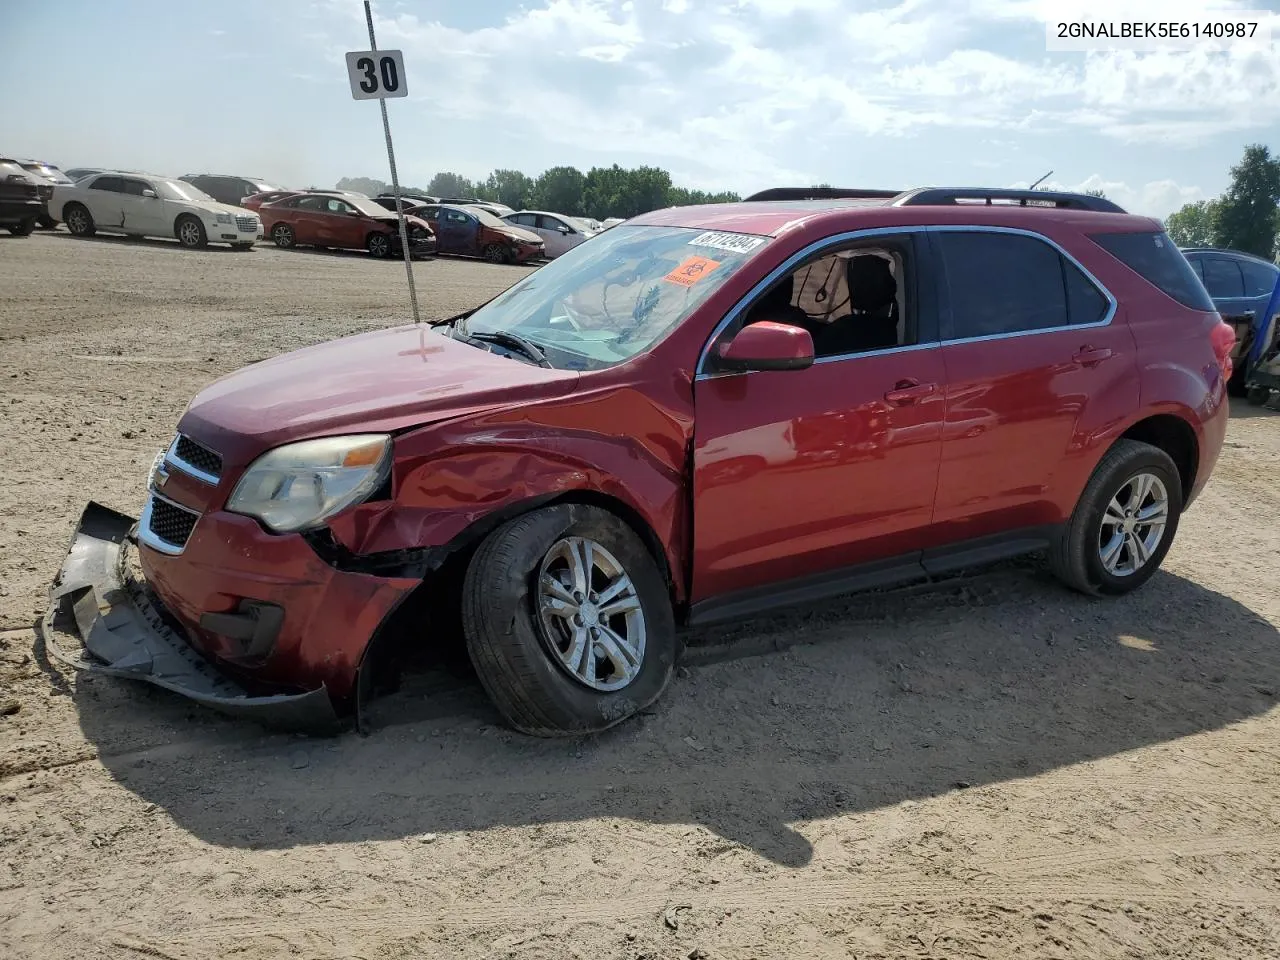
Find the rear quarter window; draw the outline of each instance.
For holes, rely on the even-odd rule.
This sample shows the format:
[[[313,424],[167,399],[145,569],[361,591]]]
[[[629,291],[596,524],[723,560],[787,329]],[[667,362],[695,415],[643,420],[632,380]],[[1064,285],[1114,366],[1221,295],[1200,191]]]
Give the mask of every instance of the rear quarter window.
[[[1138,232],[1130,233],[1091,234],[1092,240],[1131,269],[1176,301],[1190,308],[1210,312],[1217,311],[1212,300],[1192,266],[1164,232]]]
[[[1246,297],[1260,297],[1273,293],[1277,284],[1277,278],[1280,274],[1280,270],[1263,263],[1241,260],[1238,265],[1243,276]]]

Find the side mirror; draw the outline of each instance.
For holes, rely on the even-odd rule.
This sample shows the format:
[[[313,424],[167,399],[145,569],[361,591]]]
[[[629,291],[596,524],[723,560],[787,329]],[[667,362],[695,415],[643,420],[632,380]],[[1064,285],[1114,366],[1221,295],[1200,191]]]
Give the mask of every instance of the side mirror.
[[[157,198],[157,194],[154,190],[147,188],[149,189],[143,189],[141,196],[145,198],[149,198],[153,199]]]
[[[719,346],[717,356],[718,366],[722,369],[742,372],[760,370],[790,370],[803,369],[812,365],[814,360],[814,346],[810,333],[801,327],[767,320],[752,323],[742,328],[732,340]]]

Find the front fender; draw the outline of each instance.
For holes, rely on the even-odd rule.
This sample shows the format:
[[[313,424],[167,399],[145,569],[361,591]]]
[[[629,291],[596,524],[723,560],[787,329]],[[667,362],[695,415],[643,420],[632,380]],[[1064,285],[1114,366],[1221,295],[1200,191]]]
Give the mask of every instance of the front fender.
[[[563,418],[564,408],[507,411],[423,427],[397,438],[392,500],[366,504],[339,517],[330,526],[335,539],[354,554],[363,555],[448,546],[469,540],[468,534],[496,518],[504,519],[554,499],[606,499],[618,503],[647,526],[661,548],[679,603],[685,595],[688,517],[684,464],[687,447],[682,423],[659,414],[645,423],[642,408],[655,408],[633,402],[618,418],[598,414],[591,419],[616,424],[617,433],[601,428],[569,428],[555,423],[557,409]]]

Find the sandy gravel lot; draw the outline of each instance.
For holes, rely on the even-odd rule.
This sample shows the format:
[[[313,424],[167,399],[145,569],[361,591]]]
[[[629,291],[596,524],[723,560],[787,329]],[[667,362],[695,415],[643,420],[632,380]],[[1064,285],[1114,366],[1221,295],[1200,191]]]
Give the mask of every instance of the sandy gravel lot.
[[[201,711],[157,689],[57,670],[32,628],[85,500],[136,512],[147,467],[192,394],[211,379],[258,358],[407,317],[403,266],[350,255],[274,251],[190,253],[171,243],[73,239],[62,233],[0,242],[0,890],[0,957],[11,958],[639,958],[1280,957],[1280,413],[1237,406],[1222,460],[1207,492],[1186,517],[1165,568],[1138,596],[1097,603],[1063,592],[1031,561],[934,588],[845,601],[689,638],[702,649],[653,710],[607,735],[580,742],[536,742],[505,731],[472,681],[422,674],[382,704],[378,731],[328,740],[276,735]],[[415,268],[426,316],[445,316],[503,289],[524,269],[439,259]]]

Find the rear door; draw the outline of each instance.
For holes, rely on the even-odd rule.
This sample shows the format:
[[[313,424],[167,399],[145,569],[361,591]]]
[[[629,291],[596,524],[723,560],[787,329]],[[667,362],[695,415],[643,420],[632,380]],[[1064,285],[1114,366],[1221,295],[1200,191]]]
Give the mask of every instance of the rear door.
[[[1139,392],[1135,343],[1112,297],[1066,252],[1038,233],[997,228],[933,228],[930,233],[943,273],[942,356],[946,367],[945,420],[933,535],[938,546],[1008,535],[1018,530],[1062,523],[1074,508],[1093,448],[1091,437],[1137,407]]]
[[[119,229],[123,221],[122,194],[123,189],[122,178],[115,175],[102,175],[93,179],[84,193],[84,202],[98,227],[106,229]]]

